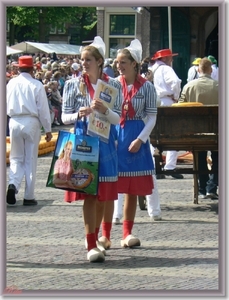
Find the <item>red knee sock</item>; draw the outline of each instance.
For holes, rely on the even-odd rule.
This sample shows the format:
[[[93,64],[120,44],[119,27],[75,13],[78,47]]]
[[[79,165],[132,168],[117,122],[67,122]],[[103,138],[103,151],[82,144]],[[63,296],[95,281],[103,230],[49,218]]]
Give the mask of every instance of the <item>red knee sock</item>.
[[[88,251],[90,251],[92,249],[97,247],[96,242],[96,240],[95,233],[89,233],[91,234],[87,234],[86,236],[88,247]]]
[[[96,241],[98,241],[98,237],[99,231],[100,228],[97,228],[96,227],[95,232]]]
[[[124,240],[127,236],[131,234],[134,222],[135,221],[125,220],[123,222],[123,238]]]
[[[112,223],[110,222],[102,222],[102,236],[105,236],[109,241],[110,239],[110,234],[112,226]]]

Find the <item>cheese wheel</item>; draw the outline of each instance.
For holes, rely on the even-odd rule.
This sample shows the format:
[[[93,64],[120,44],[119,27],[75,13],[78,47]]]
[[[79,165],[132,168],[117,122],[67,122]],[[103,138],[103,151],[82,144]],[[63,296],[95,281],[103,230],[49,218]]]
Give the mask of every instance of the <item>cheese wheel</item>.
[[[188,107],[199,106],[203,106],[203,103],[197,102],[181,102],[179,103],[173,103],[172,106],[179,107]]]
[[[72,174],[71,179],[72,184],[77,188],[81,189],[87,187],[91,182],[93,178],[92,174],[90,170],[83,168],[79,168],[81,169],[78,169]]]

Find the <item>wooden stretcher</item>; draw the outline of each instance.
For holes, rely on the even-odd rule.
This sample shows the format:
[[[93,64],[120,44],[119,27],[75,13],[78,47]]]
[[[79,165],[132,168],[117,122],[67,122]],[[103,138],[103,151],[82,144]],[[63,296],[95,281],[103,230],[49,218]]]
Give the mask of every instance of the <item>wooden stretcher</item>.
[[[156,174],[170,175],[175,173],[178,174],[193,174],[194,182],[194,203],[198,205],[198,175],[200,172],[198,169],[198,151],[218,151],[218,105],[200,106],[178,106],[162,107],[158,107],[157,120],[154,128],[150,135],[150,141],[152,145],[158,149],[158,154],[154,156],[155,160]],[[192,167],[182,168],[177,167],[175,171],[167,170],[163,170],[163,165],[162,152],[167,150],[188,151],[193,154],[193,160]],[[210,169],[208,173],[213,173]]]

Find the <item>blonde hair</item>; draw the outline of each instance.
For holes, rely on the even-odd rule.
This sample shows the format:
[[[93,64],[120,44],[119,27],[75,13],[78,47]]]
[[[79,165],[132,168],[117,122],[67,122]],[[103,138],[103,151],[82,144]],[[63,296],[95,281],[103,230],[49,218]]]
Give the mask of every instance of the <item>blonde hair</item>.
[[[200,60],[199,65],[199,69],[201,73],[206,74],[207,74],[211,73],[212,63],[208,58],[204,58]]]
[[[49,81],[47,84],[48,87],[50,88],[55,85],[55,82],[53,81]]]
[[[61,77],[61,72],[59,71],[57,71],[53,74],[53,78],[57,78],[58,76]]]
[[[70,146],[72,150],[73,145],[71,141],[69,141],[67,142],[66,143],[62,151],[61,152],[60,156],[59,154],[59,159],[63,158],[64,156],[65,148],[68,146]]]
[[[46,71],[44,77],[44,78],[48,78],[50,76],[51,78],[52,74],[52,71]]]
[[[97,61],[102,58],[103,63],[99,66],[100,70],[100,79],[102,78],[104,62],[104,60],[103,56],[102,56],[97,48],[93,46],[89,45],[84,47],[81,53],[85,51],[91,52],[90,53],[95,59]],[[86,85],[83,79],[82,81],[81,79],[79,87],[80,91],[85,98],[86,95]],[[84,72],[81,74],[83,75],[86,73]]]

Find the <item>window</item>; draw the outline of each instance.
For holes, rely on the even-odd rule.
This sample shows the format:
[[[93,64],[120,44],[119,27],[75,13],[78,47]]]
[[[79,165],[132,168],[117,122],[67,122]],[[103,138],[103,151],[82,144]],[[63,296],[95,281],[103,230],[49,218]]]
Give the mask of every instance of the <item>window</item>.
[[[56,26],[50,25],[50,34],[56,34]]]
[[[135,15],[110,15],[110,35],[135,35]]]
[[[115,58],[117,54],[117,50],[120,49],[127,47],[130,43],[135,37],[135,26],[136,22],[135,18],[135,14],[128,14],[124,15],[118,14],[114,15],[112,14],[110,15],[109,30],[109,57],[111,58]]]
[[[65,34],[66,32],[66,24],[64,23],[57,26],[53,25],[50,25],[50,34]]]
[[[65,23],[62,24],[57,27],[57,33],[60,34],[65,34],[66,32],[66,27]]]
[[[108,57],[113,58],[115,58],[117,54],[117,50],[120,49],[124,48],[129,46],[131,41],[134,39],[132,38],[111,38],[109,39],[110,43],[110,56]]]

